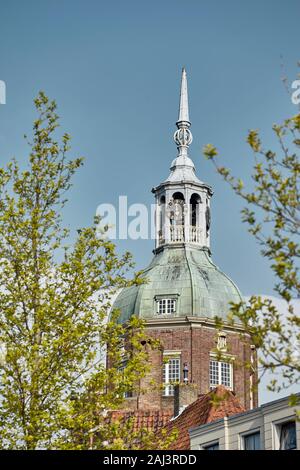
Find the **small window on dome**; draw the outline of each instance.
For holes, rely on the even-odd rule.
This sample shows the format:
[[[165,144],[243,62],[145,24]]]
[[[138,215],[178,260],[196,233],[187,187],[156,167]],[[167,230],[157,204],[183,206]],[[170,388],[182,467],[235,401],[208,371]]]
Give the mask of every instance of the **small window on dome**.
[[[169,315],[176,312],[176,299],[172,298],[161,298],[156,301],[157,308],[156,313],[159,315]]]

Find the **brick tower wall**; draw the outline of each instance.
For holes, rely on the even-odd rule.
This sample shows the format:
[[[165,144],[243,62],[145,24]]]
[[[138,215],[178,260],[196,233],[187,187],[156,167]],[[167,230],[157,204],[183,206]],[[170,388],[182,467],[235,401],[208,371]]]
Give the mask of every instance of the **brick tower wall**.
[[[181,353],[181,371],[185,362],[188,364],[189,374],[189,382],[195,385],[200,395],[210,391],[209,373],[210,353],[216,352],[217,338],[216,328],[201,325],[193,326],[188,324],[184,326],[149,328],[147,332],[152,337],[161,341],[162,350],[149,351],[149,359],[151,363],[151,372],[141,382],[141,393],[137,396],[125,400],[123,409],[132,409],[172,411],[174,407],[174,397],[164,397],[162,390],[163,351],[175,351]],[[234,357],[233,364],[233,390],[240,402],[246,409],[250,409],[250,371],[243,364],[250,361],[251,348],[249,343],[245,339],[241,339],[240,332],[226,331],[227,353]],[[252,407],[258,406],[257,392],[254,392]]]

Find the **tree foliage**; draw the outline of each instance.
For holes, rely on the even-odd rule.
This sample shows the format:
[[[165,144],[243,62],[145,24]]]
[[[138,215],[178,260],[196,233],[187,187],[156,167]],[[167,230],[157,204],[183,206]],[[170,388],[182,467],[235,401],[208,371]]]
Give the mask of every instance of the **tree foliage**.
[[[299,237],[300,233],[300,190],[299,186],[300,166],[299,150],[300,146],[300,114],[296,114],[279,125],[274,125],[273,129],[277,142],[277,151],[264,148],[258,130],[252,130],[248,133],[247,142],[252,150],[255,160],[252,177],[253,187],[247,191],[242,180],[233,176],[230,170],[218,163],[218,150],[209,143],[204,149],[204,155],[213,162],[217,171],[246,204],[242,212],[242,220],[247,224],[249,232],[255,237],[260,246],[262,255],[268,259],[276,280],[274,290],[286,304],[287,316],[278,310],[271,299],[253,295],[247,303],[232,304],[229,321],[241,321],[246,330],[250,332],[253,344],[260,350],[259,363],[261,372],[270,371],[272,375],[269,390],[278,391],[300,382],[300,321],[299,312],[295,310],[293,299],[300,299],[299,261],[300,255]],[[280,380],[276,375],[280,372]]]
[[[148,352],[144,345],[149,342],[142,322],[134,317],[128,325],[118,324],[116,311],[107,322],[112,297],[119,288],[142,282],[139,272],[129,281],[127,272],[133,265],[130,254],[117,255],[116,248],[100,229],[98,219],[92,226],[78,230],[74,243],[70,243],[70,232],[63,226],[62,211],[66,202],[65,196],[71,186],[73,175],[83,163],[82,158],[68,159],[70,136],[65,134],[58,138],[59,119],[56,113],[56,104],[41,92],[35,101],[38,116],[33,126],[33,134],[26,168],[22,171],[15,159],[0,170],[0,326],[1,361],[0,368],[0,447],[10,449],[85,449],[91,446],[95,449],[109,447],[128,448],[136,445],[137,437],[132,428],[124,427],[116,432],[116,425],[107,419],[107,410],[119,408],[123,403],[125,391],[134,389],[148,370],[147,359]],[[109,344],[108,354],[113,360],[107,370],[104,363],[104,348]],[[126,336],[127,348],[122,347]],[[140,438],[148,438],[145,432]]]

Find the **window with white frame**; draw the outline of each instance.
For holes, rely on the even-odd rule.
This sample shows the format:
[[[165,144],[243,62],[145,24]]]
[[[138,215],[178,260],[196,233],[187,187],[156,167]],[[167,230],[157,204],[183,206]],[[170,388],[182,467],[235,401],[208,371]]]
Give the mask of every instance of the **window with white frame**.
[[[128,361],[124,360],[119,368],[119,372],[120,372],[122,377],[122,381],[125,381],[125,370],[127,366],[127,362]],[[133,392],[132,389],[129,388],[124,391],[124,398],[131,398],[133,396]]]
[[[229,389],[233,389],[232,367],[232,363],[228,362],[212,360],[210,362],[210,388],[213,389],[219,385],[223,385]]]
[[[295,421],[291,421],[280,424],[278,427],[279,427],[279,449],[282,450],[293,450],[297,449],[296,430],[296,425]]]
[[[202,446],[202,450],[209,450],[207,451],[215,450],[219,450],[219,443],[218,441],[207,445]]]
[[[157,310],[157,314],[159,315],[163,315],[167,314],[168,315],[176,312],[176,299],[174,298],[162,298],[156,300]]]
[[[244,437],[243,435],[243,449],[246,450],[259,450],[261,449],[260,442],[260,433],[258,430],[257,432],[245,435]]]
[[[164,383],[163,392],[163,396],[174,396],[174,383],[179,382],[180,380],[180,357],[164,357],[165,361],[163,367],[163,385]]]

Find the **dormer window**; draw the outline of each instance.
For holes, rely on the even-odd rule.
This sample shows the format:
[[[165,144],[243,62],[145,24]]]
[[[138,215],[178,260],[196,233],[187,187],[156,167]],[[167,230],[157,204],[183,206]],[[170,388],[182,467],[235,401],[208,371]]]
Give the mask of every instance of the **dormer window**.
[[[161,298],[156,300],[157,309],[156,312],[159,315],[169,315],[176,312],[176,299],[174,298]]]
[[[178,308],[178,300],[179,294],[175,294],[175,293],[170,294],[166,293],[167,294],[159,294],[154,297],[154,304],[153,308],[155,313],[158,317],[161,316],[161,317],[174,315],[177,312]]]

